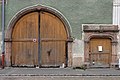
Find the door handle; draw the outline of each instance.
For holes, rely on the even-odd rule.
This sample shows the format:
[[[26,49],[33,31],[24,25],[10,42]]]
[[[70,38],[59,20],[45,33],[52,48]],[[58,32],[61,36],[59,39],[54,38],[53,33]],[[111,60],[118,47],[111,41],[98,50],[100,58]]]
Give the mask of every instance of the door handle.
[[[49,56],[50,56],[52,49],[51,49],[47,51],[48,55]]]

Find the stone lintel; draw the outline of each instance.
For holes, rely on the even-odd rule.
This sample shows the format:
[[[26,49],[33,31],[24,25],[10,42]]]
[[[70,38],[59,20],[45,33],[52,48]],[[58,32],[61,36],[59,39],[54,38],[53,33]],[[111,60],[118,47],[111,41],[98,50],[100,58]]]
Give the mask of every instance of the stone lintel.
[[[83,31],[86,32],[118,32],[119,30],[118,29],[118,25],[106,24],[83,24]]]

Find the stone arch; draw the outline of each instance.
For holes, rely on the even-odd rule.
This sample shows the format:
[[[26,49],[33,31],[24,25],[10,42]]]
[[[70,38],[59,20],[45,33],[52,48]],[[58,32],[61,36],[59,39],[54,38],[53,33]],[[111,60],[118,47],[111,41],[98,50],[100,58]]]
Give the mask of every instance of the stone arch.
[[[91,34],[93,35],[88,35],[85,40],[87,42],[91,41],[90,40],[90,39],[95,38],[108,38],[112,40],[112,42],[118,42],[116,40],[116,36],[109,34],[100,34],[102,35],[98,34]]]
[[[7,29],[6,34],[6,38],[11,38],[11,34],[15,24],[21,17],[28,13],[36,11],[46,11],[55,15],[56,16],[62,21],[65,26],[65,28],[67,32],[68,38],[68,42],[70,38],[71,40],[71,32],[72,32],[70,24],[63,14],[59,11],[53,8],[46,6],[41,5],[37,5],[37,6],[28,7],[21,10],[17,13],[16,13],[15,17],[14,15],[13,17],[9,23]]]
[[[37,5],[37,6],[28,7],[21,10],[17,13],[16,13],[15,17],[14,15],[13,17],[9,23],[6,31],[5,38],[5,53],[6,57],[5,55],[6,61],[5,59],[6,63],[6,66],[11,66],[11,55],[12,51],[11,48],[12,42],[11,44],[12,38],[12,32],[17,21],[22,17],[27,14],[31,12],[38,11],[45,11],[50,13],[54,15],[59,18],[64,25],[65,27],[65,29],[67,33],[67,47],[66,45],[67,49],[67,65],[69,66],[73,65],[70,63],[72,63],[71,58],[72,60],[71,51],[69,47],[71,47],[71,43],[73,40],[71,37],[71,29],[70,25],[68,21],[64,16],[62,13],[55,9],[50,7],[41,5]]]

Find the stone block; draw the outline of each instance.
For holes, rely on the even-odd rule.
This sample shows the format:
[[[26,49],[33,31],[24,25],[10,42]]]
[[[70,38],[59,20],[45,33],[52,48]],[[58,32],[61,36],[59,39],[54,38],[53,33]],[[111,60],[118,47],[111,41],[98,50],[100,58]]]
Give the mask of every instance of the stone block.
[[[73,67],[79,67],[83,65],[83,57],[77,56],[79,57],[73,57]]]

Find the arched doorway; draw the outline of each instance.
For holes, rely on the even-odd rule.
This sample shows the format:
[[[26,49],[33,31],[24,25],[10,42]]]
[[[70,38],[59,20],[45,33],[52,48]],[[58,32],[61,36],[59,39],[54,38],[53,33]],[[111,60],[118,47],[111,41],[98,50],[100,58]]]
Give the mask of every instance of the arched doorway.
[[[69,26],[66,20],[60,13],[53,9],[47,7],[39,6],[34,6],[36,7],[28,8],[17,15],[18,17],[12,20],[10,24],[9,29],[7,32],[7,37],[6,42],[7,46],[5,47],[11,46],[10,49],[7,49],[6,54],[10,56],[7,56],[10,58],[11,66],[43,66],[52,67],[61,66],[62,64],[66,64],[67,66],[68,54],[67,47],[69,46],[67,45],[70,38],[70,33]],[[8,50],[9,54],[7,52]]]
[[[112,67],[116,65],[118,60],[117,55],[117,50],[118,44],[117,37],[118,31],[119,33],[118,27],[117,25],[105,24],[85,24],[83,25],[84,37],[84,57],[85,65],[89,66],[90,67]]]

